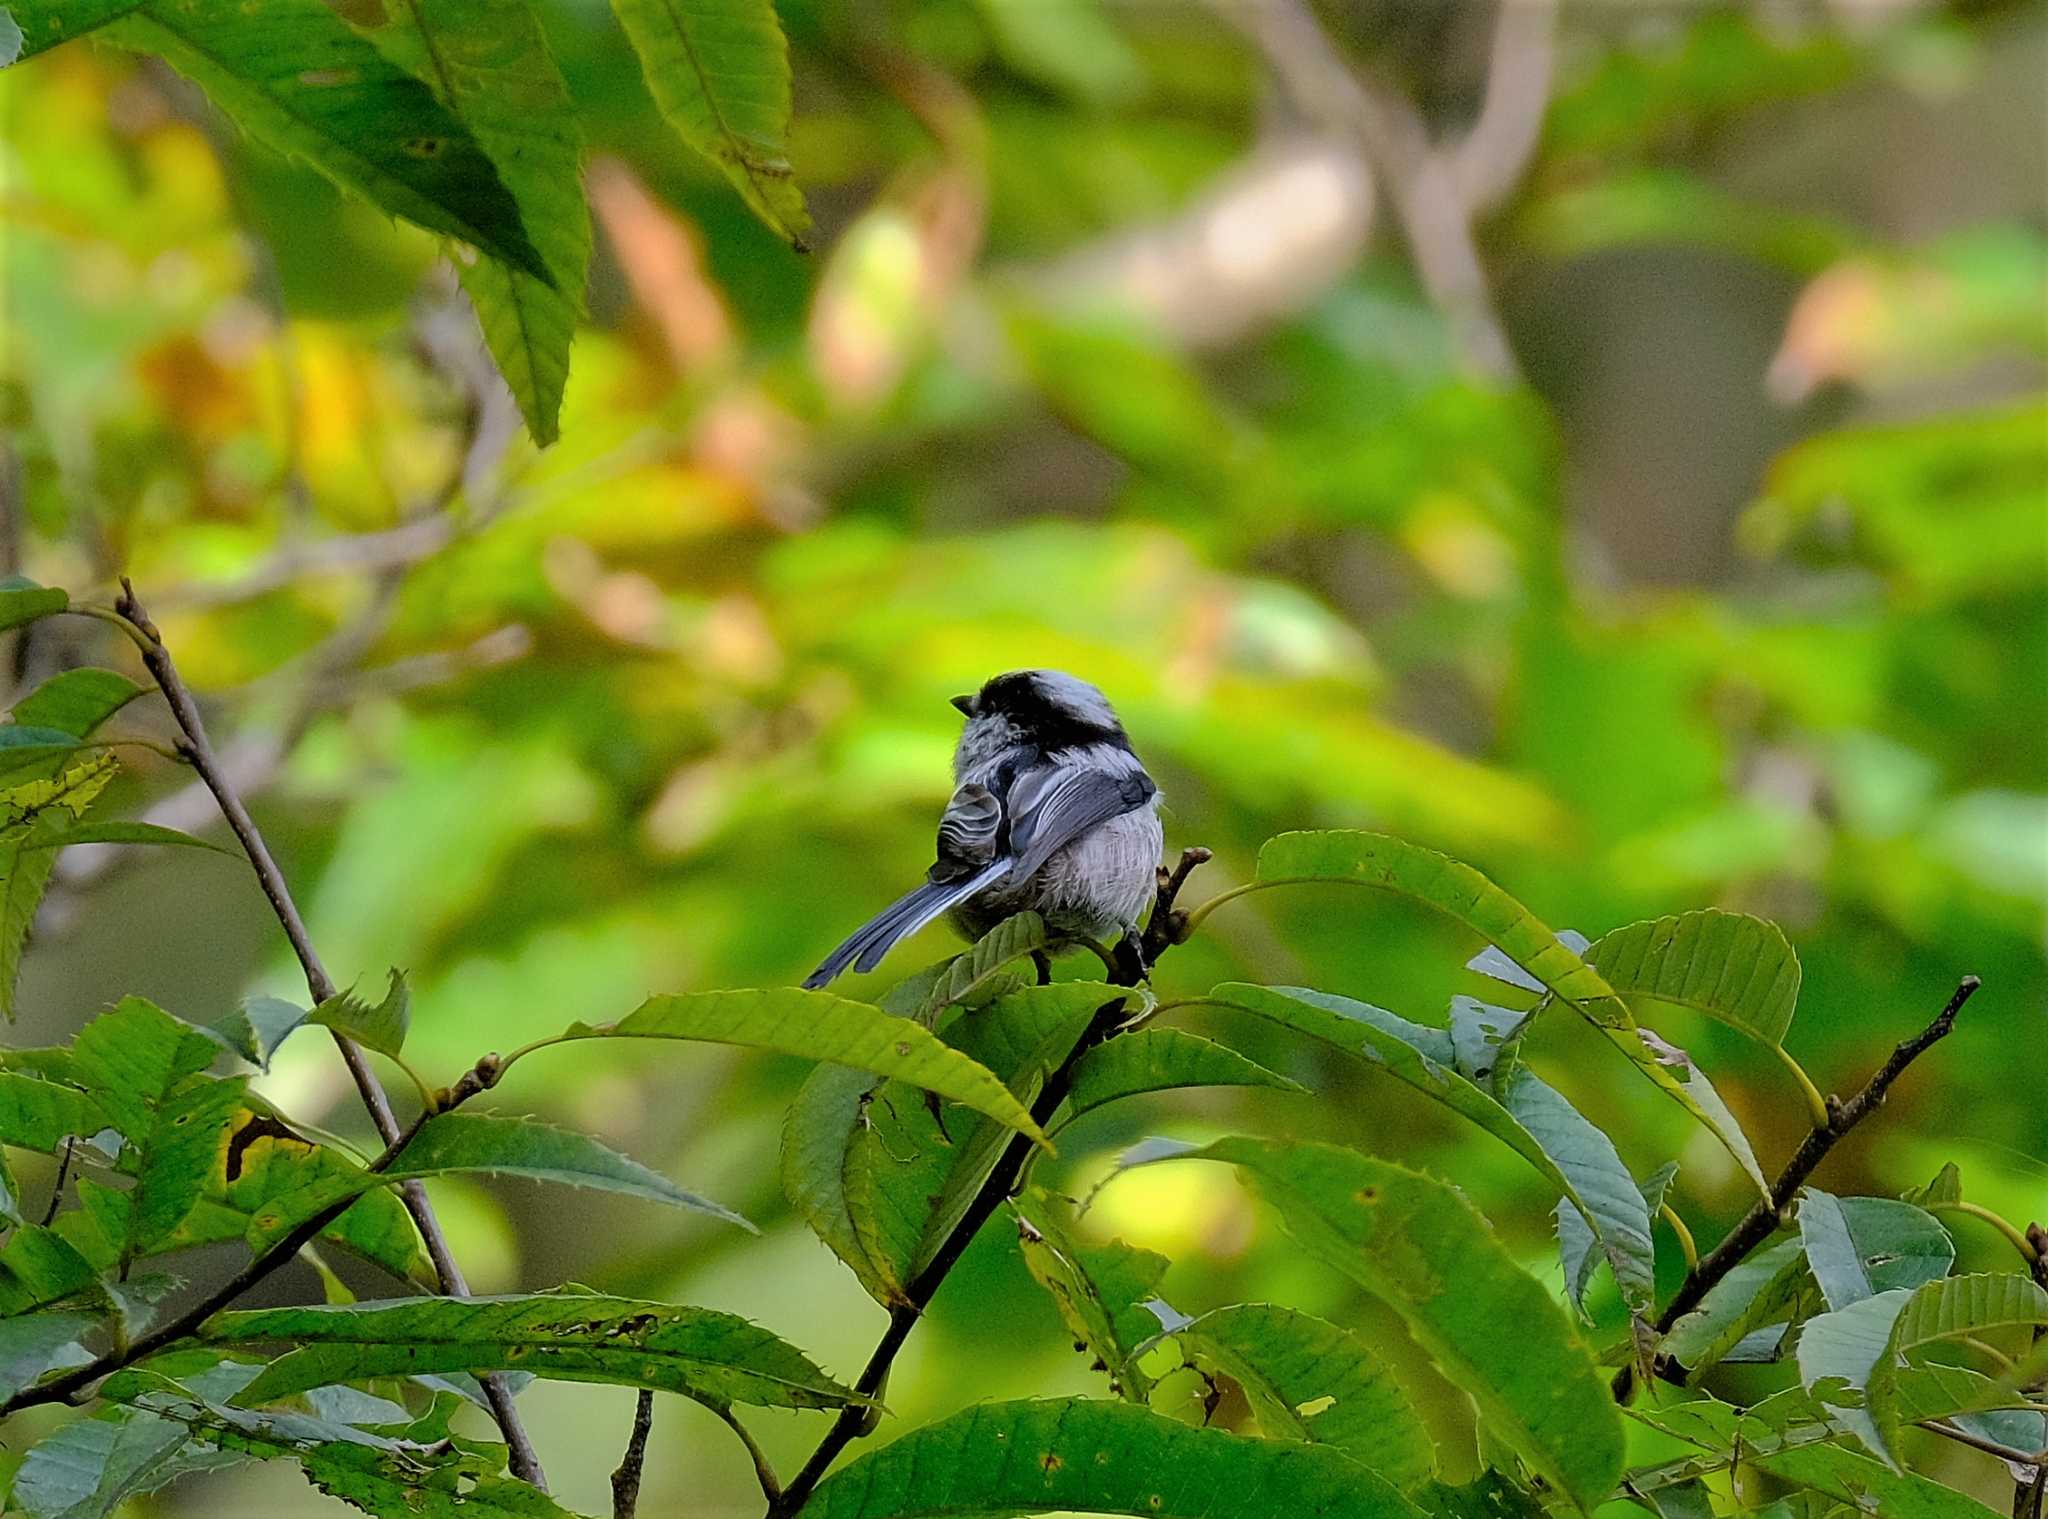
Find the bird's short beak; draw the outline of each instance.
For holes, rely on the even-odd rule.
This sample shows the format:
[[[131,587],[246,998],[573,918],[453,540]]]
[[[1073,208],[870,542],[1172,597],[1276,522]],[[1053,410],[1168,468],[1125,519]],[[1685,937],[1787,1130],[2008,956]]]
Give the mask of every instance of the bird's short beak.
[[[951,698],[951,704],[965,716],[971,718],[976,715],[976,697],[972,694],[963,694]]]

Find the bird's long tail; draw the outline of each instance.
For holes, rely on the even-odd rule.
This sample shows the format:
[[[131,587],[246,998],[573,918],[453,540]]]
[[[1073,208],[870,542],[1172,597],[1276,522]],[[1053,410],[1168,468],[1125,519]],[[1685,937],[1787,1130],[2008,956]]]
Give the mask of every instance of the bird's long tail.
[[[921,929],[943,913],[1007,873],[1013,862],[999,859],[965,880],[943,883],[929,882],[916,888],[888,907],[846,939],[802,984],[807,988],[821,988],[851,966],[861,972],[872,970],[896,943]]]

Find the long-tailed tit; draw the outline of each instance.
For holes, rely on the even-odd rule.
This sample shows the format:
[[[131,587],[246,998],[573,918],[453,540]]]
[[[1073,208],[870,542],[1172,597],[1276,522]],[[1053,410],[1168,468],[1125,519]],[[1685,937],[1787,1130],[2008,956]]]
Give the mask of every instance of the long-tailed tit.
[[[924,883],[881,912],[840,945],[803,984],[820,988],[851,966],[863,972],[873,969],[894,945],[945,913],[968,938],[977,939],[1007,917],[1030,909],[1043,917],[1054,940],[1112,943],[1133,928],[1155,885],[1162,844],[1158,789],[1137,758],[1113,709],[1098,688],[1061,671],[1023,670],[994,677],[976,695],[953,698],[967,720],[953,758],[957,787],[938,826],[936,859]]]

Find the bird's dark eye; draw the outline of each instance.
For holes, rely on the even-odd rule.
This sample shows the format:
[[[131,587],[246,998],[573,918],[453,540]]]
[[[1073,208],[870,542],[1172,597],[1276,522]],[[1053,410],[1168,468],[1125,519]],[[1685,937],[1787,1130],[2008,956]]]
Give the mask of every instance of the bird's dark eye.
[[[972,718],[977,714],[977,699],[975,695],[969,694],[963,694],[951,698],[951,704],[965,716]]]

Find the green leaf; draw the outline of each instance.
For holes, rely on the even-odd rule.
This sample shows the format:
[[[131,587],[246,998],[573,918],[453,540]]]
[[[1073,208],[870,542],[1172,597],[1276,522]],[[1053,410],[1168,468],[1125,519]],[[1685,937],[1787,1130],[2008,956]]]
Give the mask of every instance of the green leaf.
[[[88,742],[59,729],[24,725],[16,721],[0,727],[0,779],[31,769],[52,770]]]
[[[308,1010],[277,998],[252,995],[236,1010],[211,1026],[210,1031],[229,1049],[267,1073],[274,1052],[288,1036],[308,1020]]]
[[[382,1175],[370,1181],[428,1177],[449,1172],[482,1172],[560,1182],[630,1195],[710,1214],[755,1232],[754,1226],[736,1212],[679,1187],[661,1175],[582,1134],[560,1129],[529,1118],[452,1112],[429,1118]]]
[[[102,1323],[98,1315],[77,1311],[52,1311],[17,1315],[0,1320],[0,1402],[9,1399],[51,1371],[85,1365],[93,1358],[78,1341]]]
[[[880,1079],[867,1072],[837,1065],[822,1065],[811,1073],[792,1102],[783,1125],[779,1172],[786,1197],[817,1235],[854,1273],[871,1296],[885,1304],[896,1300],[901,1290],[893,1272],[885,1272],[869,1255],[853,1223],[846,1193],[846,1155]]]
[[[0,1317],[11,1317],[79,1296],[102,1297],[98,1275],[89,1261],[53,1230],[31,1224],[16,1226],[0,1249]]]
[[[1930,1209],[1963,1201],[1963,1190],[1959,1170],[1954,1162],[1947,1162],[1930,1182],[1923,1186],[1911,1188],[1900,1195],[1902,1201],[1924,1208]]]
[[[140,7],[144,0],[8,0],[0,13],[9,13],[20,30],[20,49],[14,58],[0,58],[0,63],[9,63],[26,58],[89,32]]]
[[[546,1379],[612,1383],[680,1393],[719,1408],[734,1403],[783,1408],[836,1408],[859,1400],[785,1341],[744,1319],[714,1310],[582,1293],[545,1293],[459,1300],[438,1298],[233,1312],[217,1315],[202,1327],[203,1338],[220,1347],[282,1342],[296,1347],[271,1363],[236,1399],[251,1408],[328,1384],[425,1373],[524,1370]]]
[[[60,1154],[68,1139],[82,1139],[102,1133],[112,1126],[107,1116],[90,1095],[73,1086],[10,1070],[0,1070],[0,1142],[51,1155]]]
[[[205,1070],[218,1055],[218,1046],[201,1031],[168,1014],[145,999],[131,996],[87,1023],[74,1039],[71,1051],[73,1071],[131,1146],[140,1146],[155,1130],[159,1106],[188,1079]]]
[[[1835,1445],[1816,1443],[1747,1457],[1770,1474],[1847,1503],[1853,1513],[1882,1515],[1884,1519],[2004,1519],[2001,1515],[1952,1489],[1912,1473],[1896,1473],[1874,1459]]]
[[[180,830],[144,822],[111,820],[75,823],[56,832],[24,841],[22,847],[27,850],[54,849],[81,844],[120,844],[172,846],[198,848],[240,861],[246,858],[239,849],[202,839]]]
[[[319,1236],[400,1276],[429,1286],[436,1281],[410,1216],[393,1191],[376,1186],[361,1166],[342,1154],[295,1133],[272,1114],[250,1106],[232,1124],[214,1189],[167,1243],[170,1247],[239,1239],[258,1254],[327,1201],[356,1196],[358,1200]]]
[[[993,1073],[950,1047],[912,1020],[894,1017],[872,1006],[827,993],[791,988],[655,996],[625,1018],[605,1025],[572,1024],[568,1038],[636,1037],[707,1041],[763,1049],[857,1068],[915,1085],[981,1112],[1043,1143],[1044,1136],[1027,1111]]]
[[[968,950],[943,964],[917,1009],[919,1020],[929,1027],[946,1008],[971,999],[1015,962],[1045,948],[1049,941],[1045,923],[1037,913],[1026,911],[1006,918]]]
[[[589,216],[580,181],[581,142],[566,87],[529,0],[407,0],[378,25],[357,26],[386,58],[428,83],[441,103],[474,137],[511,192],[546,276],[491,259],[457,259],[458,273],[476,308],[484,337],[537,445],[555,442],[575,323],[580,313],[591,240]]]
[[[1808,1264],[1830,1309],[1840,1310],[1884,1290],[1915,1287],[1946,1275],[1955,1260],[1954,1241],[1935,1217],[1910,1204],[1879,1198],[1839,1198],[1809,1186],[1802,1195],[1797,1219]]]
[[[1639,1265],[1651,1252],[1648,1217],[1639,1190],[1604,1135],[1571,1109],[1567,1101],[1527,1071],[1518,1069],[1508,1084],[1508,1097],[1543,1133],[1534,1133],[1521,1116],[1456,1069],[1457,1049],[1451,1032],[1417,1024],[1369,1004],[1303,988],[1227,983],[1214,989],[1207,1001],[1255,1013],[1365,1059],[1478,1125],[1522,1156],[1578,1210],[1607,1250],[1624,1261],[1631,1291],[1646,1291],[1648,1273]]]
[[[1743,914],[1707,909],[1630,924],[1601,936],[1582,955],[1619,995],[1670,1003],[1705,1013],[1773,1046],[1781,1046],[1794,1014],[1802,975],[1797,957],[1782,931],[1773,923]]]
[[[773,231],[802,251],[811,220],[788,163],[786,146],[792,108],[787,46],[770,0],[614,0],[614,11],[638,57],[657,108],[687,144],[719,166],[750,207]]]
[[[1170,1263],[1163,1256],[1116,1241],[1103,1245],[1085,1245],[1073,1239],[1069,1222],[1049,1194],[1037,1188],[1011,1202],[1019,1223],[1019,1248],[1030,1275],[1048,1292],[1069,1335],[1095,1357],[1117,1394],[1139,1405],[1147,1401],[1153,1384],[1137,1364],[1138,1349],[1158,1336],[1162,1320],[1144,1305],[1160,1302],[1159,1288]]]
[[[272,148],[300,159],[391,213],[474,246],[542,279],[548,270],[523,224],[517,203],[477,140],[437,101],[427,84],[387,59],[321,0],[268,0],[253,14],[238,0],[154,0],[105,29],[106,41],[159,56],[197,83],[235,123]]]
[[[410,1027],[410,993],[403,973],[395,968],[388,972],[387,992],[379,1004],[372,1006],[350,989],[318,1003],[304,1021],[325,1026],[376,1052],[397,1058]]]
[[[1718,1103],[1702,1104],[1699,1081],[1686,1080],[1667,1066],[1665,1058],[1640,1038],[1628,1007],[1598,973],[1521,904],[1472,867],[1391,836],[1349,831],[1284,833],[1268,841],[1259,854],[1255,884],[1263,886],[1325,882],[1371,887],[1407,896],[1448,915],[1488,940],[1547,992],[1591,1021],[1656,1085],[1716,1135],[1766,1197],[1770,1192],[1747,1142]]]
[[[1748,1336],[1771,1324],[1786,1321],[1809,1291],[1818,1300],[1800,1239],[1788,1239],[1748,1257],[1709,1291],[1700,1306],[1677,1321],[1663,1343],[1663,1349],[1696,1376],[1720,1361]]]
[[[100,724],[142,693],[143,688],[119,672],[84,666],[52,677],[12,707],[13,723],[21,728],[54,730],[82,740],[91,734]]]
[[[0,840],[29,842],[30,838],[45,842],[51,835],[48,831],[37,832],[38,822],[53,821],[64,827],[80,818],[113,777],[119,764],[111,754],[102,753],[71,767],[58,776],[22,781],[0,792]]]
[[[1616,1254],[1624,1254],[1626,1266],[1634,1278],[1632,1285],[1621,1287],[1630,1307],[1641,1313],[1650,1305],[1629,1296],[1630,1291],[1641,1292],[1646,1284],[1654,1289],[1654,1250],[1647,1232],[1639,1244],[1622,1244],[1628,1237],[1618,1220],[1606,1233],[1616,1244],[1601,1250],[1601,1241],[1567,1200],[1561,1200],[1554,1213],[1563,1279],[1568,1298],[1583,1314],[1585,1294],[1597,1262],[1604,1257],[1613,1265]],[[1669,1163],[1636,1185],[1646,1227],[1655,1223],[1665,1191],[1676,1172],[1676,1163]],[[1622,1285],[1624,1267],[1616,1264],[1617,1285]]]
[[[69,607],[68,593],[60,588],[46,588],[16,582],[0,588],[0,631],[12,629],[65,610]]]
[[[1110,1039],[1085,1054],[1077,1064],[1063,1117],[1056,1129],[1109,1102],[1140,1094],[1205,1086],[1262,1087],[1298,1093],[1307,1089],[1222,1045],[1178,1029],[1144,1029]]]
[[[1141,1516],[1145,1519],[1244,1519],[1246,1495],[1257,1494],[1260,1512],[1305,1519],[1420,1519],[1420,1511],[1388,1483],[1328,1446],[1249,1438],[1186,1425],[1134,1406],[1105,1401],[1054,1400],[985,1403],[911,1433],[854,1461],[821,1483],[805,1509],[806,1519],[921,1519],[925,1516],[1068,1512]]]
[[[1216,1368],[1240,1383],[1266,1435],[1334,1446],[1405,1491],[1427,1481],[1436,1471],[1435,1448],[1426,1427],[1388,1365],[1361,1337],[1336,1325],[1287,1308],[1266,1304],[1247,1304],[1216,1309],[1167,1334],[1195,1362]]]
[[[1991,1272],[1930,1280],[1912,1291],[1893,1321],[1868,1382],[1868,1413],[1879,1435],[1876,1447],[1882,1456],[1887,1445],[1895,1445],[1902,1425],[1900,1380],[1915,1353],[1935,1344],[2019,1329],[2048,1330],[2048,1292],[2024,1275]]]
[[[1771,1188],[1757,1161],[1749,1141],[1704,1070],[1697,1066],[1684,1049],[1661,1038],[1652,1030],[1644,1026],[1636,1031],[1638,1040],[1682,1096],[1688,1108],[1712,1130],[1738,1162],[1750,1179],[1767,1198]]]
[[[1516,1265],[1488,1223],[1453,1188],[1419,1173],[1334,1146],[1232,1138],[1210,1144],[1191,1155],[1233,1164],[1280,1213],[1290,1233],[1310,1252],[1357,1281],[1394,1310],[1446,1377],[1475,1400],[1486,1428],[1584,1510],[1605,1499],[1621,1473],[1623,1428],[1597,1364],[1554,1299]]]
[[[1874,1367],[1884,1353],[1893,1326],[1911,1293],[1903,1287],[1861,1298],[1837,1310],[1814,1315],[1801,1326],[1796,1358],[1803,1387],[1833,1420],[1853,1433],[1894,1471],[1900,1465],[1866,1407],[1865,1391]]]
[[[130,1259],[167,1239],[207,1192],[221,1148],[222,1133],[241,1110],[246,1078],[223,1079],[201,1078],[188,1082],[160,1104],[148,1134],[132,1138],[136,1148],[124,1260]]]
[[[188,1473],[234,1464],[242,1458],[193,1444],[185,1425],[141,1411],[117,1407],[99,1416],[60,1426],[29,1450],[14,1477],[11,1500],[33,1519],[104,1519],[129,1498],[147,1494]]]

